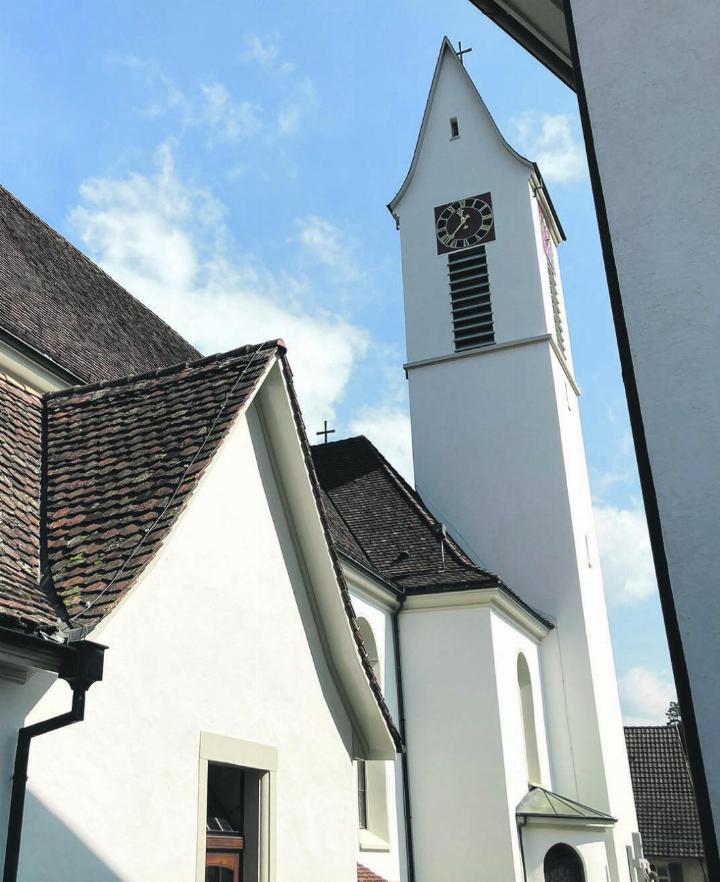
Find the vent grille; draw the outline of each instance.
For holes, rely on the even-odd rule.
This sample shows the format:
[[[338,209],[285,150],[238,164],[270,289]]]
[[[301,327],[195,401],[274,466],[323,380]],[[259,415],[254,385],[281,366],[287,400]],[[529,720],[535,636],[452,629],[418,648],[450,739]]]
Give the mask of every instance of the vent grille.
[[[552,259],[549,257],[547,258],[550,289],[551,301],[553,311],[556,341],[562,354],[566,355],[566,348],[562,318],[560,307],[559,293],[558,289],[557,278]]]
[[[459,351],[474,347],[494,343],[494,333],[486,251],[484,245],[448,254],[448,266],[455,350]]]

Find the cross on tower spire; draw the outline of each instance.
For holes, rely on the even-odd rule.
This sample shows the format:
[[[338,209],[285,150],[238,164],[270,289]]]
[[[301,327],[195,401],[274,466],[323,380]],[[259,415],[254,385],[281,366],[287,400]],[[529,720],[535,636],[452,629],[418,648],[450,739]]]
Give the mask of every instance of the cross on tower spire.
[[[319,436],[322,435],[324,436],[324,443],[328,443],[328,435],[334,433],[335,433],[336,429],[328,429],[328,424],[326,419],[324,422],[324,429],[315,433]]]
[[[463,58],[464,54],[471,52],[472,48],[463,49],[461,41],[458,41],[458,50],[455,52],[461,64],[464,66],[464,60]]]

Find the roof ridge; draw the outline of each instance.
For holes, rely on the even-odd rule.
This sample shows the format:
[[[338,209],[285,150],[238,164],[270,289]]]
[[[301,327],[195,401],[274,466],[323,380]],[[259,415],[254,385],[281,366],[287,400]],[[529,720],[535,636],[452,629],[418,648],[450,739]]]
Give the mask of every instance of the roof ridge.
[[[51,235],[61,247],[71,252],[74,258],[79,256],[92,272],[108,280],[139,305],[141,309],[152,315],[179,340],[191,346],[172,326],[139,299],[74,245],[65,237],[52,227],[24,203],[12,192],[0,183],[0,189],[24,212]]]
[[[275,349],[281,354],[287,353],[287,348],[282,338],[276,338],[257,344],[248,344],[228,351],[201,357],[192,361],[181,362],[165,367],[154,370],[84,385],[73,386],[66,389],[50,391],[44,394],[43,400],[47,401],[69,396],[111,388],[119,388],[150,379],[161,378],[182,372],[184,370],[196,368],[261,351]]]

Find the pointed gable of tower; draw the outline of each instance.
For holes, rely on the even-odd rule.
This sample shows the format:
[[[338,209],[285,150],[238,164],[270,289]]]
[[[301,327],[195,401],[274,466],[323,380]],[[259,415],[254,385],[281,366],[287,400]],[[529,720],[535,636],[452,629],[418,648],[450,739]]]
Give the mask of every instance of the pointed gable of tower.
[[[516,162],[543,192],[547,205],[548,214],[552,217],[558,239],[564,239],[564,233],[544,184],[537,164],[520,154],[505,139],[449,39],[446,35],[442,41],[410,167],[400,188],[388,205],[391,213],[399,223],[400,207],[411,188],[416,174],[422,177],[426,154],[432,154],[428,166],[434,167],[436,157],[447,162],[450,173],[453,165],[463,161],[467,152],[479,160],[479,140],[483,142],[483,151],[494,148],[505,152],[509,159]]]

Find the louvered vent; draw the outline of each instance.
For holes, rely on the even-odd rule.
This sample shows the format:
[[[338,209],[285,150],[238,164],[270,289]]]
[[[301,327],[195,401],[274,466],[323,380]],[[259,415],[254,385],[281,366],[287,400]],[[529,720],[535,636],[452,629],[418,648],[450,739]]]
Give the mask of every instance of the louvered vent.
[[[556,275],[552,259],[547,258],[551,300],[555,327],[556,341],[561,352],[564,356],[566,351],[562,318],[560,307],[559,294]]]
[[[485,246],[481,245],[476,247],[448,254],[448,262],[454,339],[456,351],[494,343],[494,333],[486,253]]]

